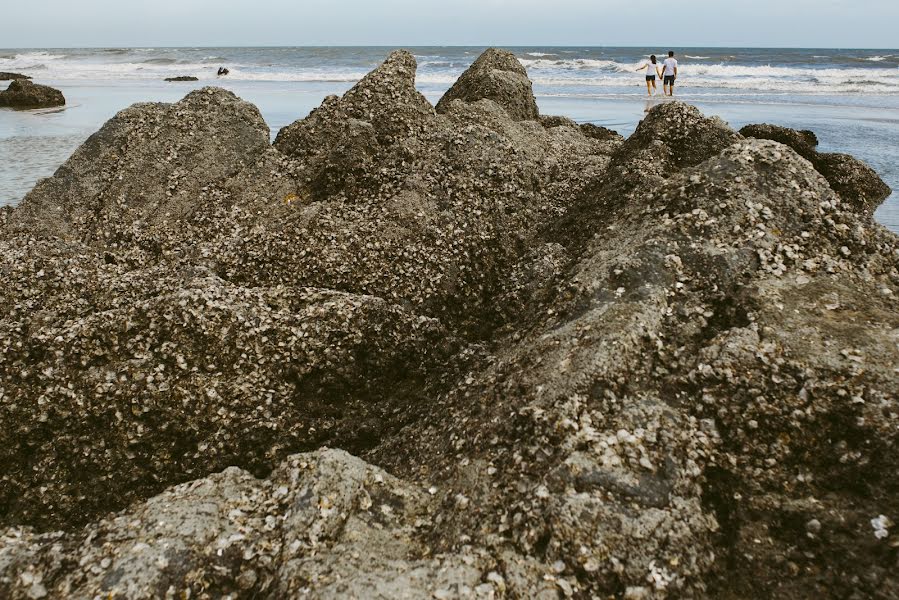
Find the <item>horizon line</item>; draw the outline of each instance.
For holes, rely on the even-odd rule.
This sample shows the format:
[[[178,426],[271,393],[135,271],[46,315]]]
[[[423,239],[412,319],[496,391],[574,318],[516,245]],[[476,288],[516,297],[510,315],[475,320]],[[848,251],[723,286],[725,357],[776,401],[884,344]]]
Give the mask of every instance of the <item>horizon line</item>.
[[[574,44],[320,44],[298,45],[244,44],[231,45],[223,44],[197,45],[131,45],[109,45],[61,46],[34,46],[0,47],[0,50],[79,49],[194,49],[221,48],[266,48],[273,49],[296,48],[465,48],[488,48],[492,47],[513,48],[582,48],[586,49],[601,48],[650,48],[658,45],[618,45],[614,44],[604,45]],[[682,45],[672,44],[658,47],[693,49],[755,49],[778,50],[882,50],[899,51],[899,48],[850,46],[829,47],[823,46],[754,46],[704,45]]]

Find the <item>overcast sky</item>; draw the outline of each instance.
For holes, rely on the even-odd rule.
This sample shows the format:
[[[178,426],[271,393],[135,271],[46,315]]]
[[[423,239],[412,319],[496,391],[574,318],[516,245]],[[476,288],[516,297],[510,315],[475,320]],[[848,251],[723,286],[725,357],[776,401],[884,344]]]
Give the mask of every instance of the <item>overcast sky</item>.
[[[0,47],[150,46],[319,45],[523,45],[746,46],[899,48],[899,0],[687,0],[663,2],[644,0],[224,0],[152,0],[144,3],[125,0],[32,0],[28,2],[6,2],[0,20]]]

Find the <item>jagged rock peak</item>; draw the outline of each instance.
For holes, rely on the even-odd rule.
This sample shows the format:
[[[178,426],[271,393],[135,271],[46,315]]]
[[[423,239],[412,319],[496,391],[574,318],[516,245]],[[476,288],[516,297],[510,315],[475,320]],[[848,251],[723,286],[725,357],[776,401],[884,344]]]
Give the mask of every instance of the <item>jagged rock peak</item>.
[[[679,168],[696,165],[716,154],[741,137],[719,117],[706,117],[696,107],[679,101],[661,104],[653,108],[639,124],[634,134],[629,138],[622,149],[625,154],[636,148],[642,149],[661,142],[669,149],[668,159]]]
[[[539,113],[532,89],[532,85],[523,66],[511,52],[491,47],[481,55],[445,94],[437,104],[437,112],[445,112],[449,103],[455,100],[470,102],[486,99],[492,100],[501,106],[516,120],[538,120]]]
[[[416,60],[412,54],[405,50],[398,50],[390,53],[386,60],[362,79],[342,97],[330,96],[306,118],[297,121],[281,130],[274,143],[275,148],[286,154],[304,156],[321,153],[321,138],[316,132],[322,128],[341,127],[351,119],[371,124],[379,142],[388,144],[409,136],[427,127],[434,115],[434,108],[415,87]]]

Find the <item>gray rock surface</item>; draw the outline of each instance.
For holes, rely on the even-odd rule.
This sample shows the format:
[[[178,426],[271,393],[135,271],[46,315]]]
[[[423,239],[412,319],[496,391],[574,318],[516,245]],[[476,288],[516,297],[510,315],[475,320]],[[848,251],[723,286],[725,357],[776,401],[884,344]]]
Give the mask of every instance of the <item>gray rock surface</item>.
[[[0,92],[0,107],[27,109],[56,107],[65,105],[65,98],[61,92],[51,87],[32,83],[28,78],[13,78],[7,89]]]
[[[170,82],[198,81],[198,78],[194,76],[176,76],[178,77],[166,78],[165,77],[165,81]]]
[[[899,409],[899,240],[848,201],[808,161],[783,143],[744,137],[681,102],[655,108],[628,140],[563,119],[519,120],[493,98],[448,101],[436,113],[414,87],[414,58],[399,51],[351,90],[285,129],[271,148],[258,113],[226,92],[206,90],[173,105],[138,105],[116,117],[20,207],[0,211],[0,303],[12,309],[0,319],[0,586],[9,597],[375,598],[889,598],[897,596],[896,542]],[[186,140],[196,144],[172,197],[144,173]],[[101,161],[104,138],[123,163]]]
[[[485,99],[492,100],[505,109],[514,120],[538,120],[539,113],[532,89],[532,85],[523,66],[511,52],[495,48],[491,48],[486,51],[466,70],[455,84],[445,93],[436,106],[438,112],[445,112],[452,101],[474,102]]]
[[[7,72],[0,72],[0,81],[23,79],[29,80],[32,79],[31,77],[23,74]]]
[[[818,139],[812,131],[799,131],[783,127],[765,124],[744,126],[740,131],[744,136],[778,141],[789,146],[806,159],[826,178],[832,189],[840,195],[843,200],[860,211],[872,214],[876,209],[890,194],[892,190],[883,181],[876,172],[863,162],[849,155],[837,153],[821,153],[816,150]]]

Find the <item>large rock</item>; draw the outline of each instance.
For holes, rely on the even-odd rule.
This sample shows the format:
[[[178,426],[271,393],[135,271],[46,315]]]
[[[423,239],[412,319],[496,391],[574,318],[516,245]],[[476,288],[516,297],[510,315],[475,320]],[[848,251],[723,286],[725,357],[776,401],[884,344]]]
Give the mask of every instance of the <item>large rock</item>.
[[[12,80],[16,80],[23,79],[28,80],[32,79],[31,77],[23,74],[7,72],[0,72],[0,81]]]
[[[78,531],[37,535],[25,529],[0,530],[0,582],[5,588],[4,598],[29,600],[42,597],[89,599],[101,596],[136,600],[174,595],[181,597],[297,597],[304,594],[317,598],[446,598],[487,597],[508,589],[489,554],[475,550],[450,556],[433,555],[420,531],[433,519],[436,503],[424,489],[409,485],[339,450],[325,450],[288,457],[266,480],[235,468],[174,488],[139,505]],[[529,584],[512,592],[533,597],[544,586],[536,569]]]
[[[459,79],[444,95],[437,104],[437,112],[445,112],[452,101],[474,102],[485,99],[492,100],[504,108],[514,120],[538,120],[539,113],[532,89],[532,85],[523,66],[511,52],[491,47],[481,55],[462,75]]]
[[[0,92],[0,107],[5,107],[26,109],[55,107],[65,105],[65,99],[62,92],[48,86],[35,84],[24,78],[15,78],[5,91]]]
[[[860,213],[803,157],[779,142],[746,138],[680,102],[656,107],[628,140],[560,118],[517,120],[497,101],[450,101],[437,114],[414,89],[412,56],[397,52],[360,84],[289,127],[274,148],[263,145],[198,188],[191,209],[167,219],[101,201],[118,171],[72,170],[66,194],[110,217],[78,220],[78,236],[59,235],[58,213],[27,206],[0,212],[0,372],[0,589],[13,596],[355,597],[894,598],[897,594],[895,551],[898,387],[899,239]],[[170,150],[146,134],[118,150],[151,165]],[[161,113],[158,135],[198,113]],[[202,148],[223,134],[214,127],[193,137]],[[137,177],[137,162],[125,163],[124,181]]]
[[[132,242],[135,236],[150,247],[160,243],[153,237],[153,227],[177,223],[196,210],[206,210],[200,199],[202,188],[237,173],[268,147],[269,130],[255,106],[241,100],[230,92],[216,88],[204,88],[193,92],[175,104],[152,103],[138,104],[120,112],[93,135],[49,178],[40,181],[21,203],[14,218],[14,226],[32,232],[40,231],[67,239],[87,240],[114,248]]]
[[[716,155],[741,137],[718,117],[705,117],[696,107],[677,101],[656,105],[638,125],[635,131],[614,153],[608,169],[581,190],[574,204],[560,219],[549,227],[547,235],[568,247],[583,247],[585,242],[596,234],[602,222],[610,213],[619,211],[664,183],[669,178],[684,168],[694,166]],[[607,130],[586,124],[581,126],[584,134],[595,138],[608,136]]]
[[[198,78],[194,76],[176,76],[178,77],[165,78],[165,81],[170,82],[179,82],[194,81],[198,81]]]
[[[843,200],[853,206],[861,213],[872,215],[876,208],[889,196],[892,191],[876,172],[863,162],[849,155],[836,153],[819,153],[816,149],[818,141],[814,133],[806,130],[799,131],[783,127],[765,124],[744,126],[740,131],[743,136],[774,140],[789,146],[806,159],[826,178],[832,189],[840,195]]]

